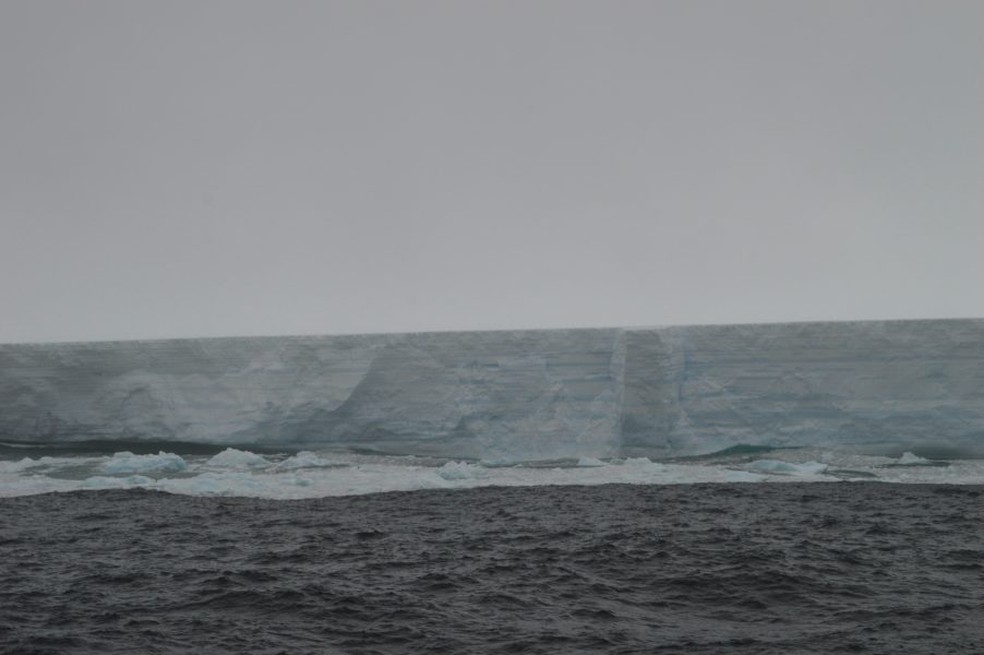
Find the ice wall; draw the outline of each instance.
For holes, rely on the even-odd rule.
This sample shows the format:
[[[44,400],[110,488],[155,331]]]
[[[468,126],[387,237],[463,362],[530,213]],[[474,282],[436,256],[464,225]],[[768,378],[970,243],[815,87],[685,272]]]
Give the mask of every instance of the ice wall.
[[[984,455],[984,320],[943,320],[706,326],[627,332],[626,396],[623,405],[622,450],[646,452],[654,448],[673,453],[707,452],[739,444],[794,446],[857,447],[867,452],[896,454],[913,449],[926,453]]]
[[[98,439],[156,439],[221,443],[336,444],[397,452],[508,459],[628,455],[672,456],[705,453],[738,444],[848,446],[893,453],[914,449],[984,454],[984,320],[956,320],[486,332],[320,337],[278,337],[0,346],[0,439],[37,442]]]

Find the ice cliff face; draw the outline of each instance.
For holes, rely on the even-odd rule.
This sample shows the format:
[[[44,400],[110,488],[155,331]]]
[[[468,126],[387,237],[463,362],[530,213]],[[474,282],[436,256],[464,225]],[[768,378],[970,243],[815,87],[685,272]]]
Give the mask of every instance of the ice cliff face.
[[[282,337],[0,346],[0,439],[38,442],[96,439],[160,439],[218,443],[337,444],[395,452],[510,459],[628,455],[674,456],[712,452],[735,444],[850,446],[893,453],[916,448],[984,455],[984,320],[956,320],[684,327],[633,330],[603,329],[310,337]]]
[[[928,453],[984,454],[984,321],[976,320],[706,326],[627,333],[626,399],[623,405],[622,448],[644,451],[653,448],[685,453],[704,452],[741,443],[788,446],[861,446],[864,451],[896,453],[915,448]]]

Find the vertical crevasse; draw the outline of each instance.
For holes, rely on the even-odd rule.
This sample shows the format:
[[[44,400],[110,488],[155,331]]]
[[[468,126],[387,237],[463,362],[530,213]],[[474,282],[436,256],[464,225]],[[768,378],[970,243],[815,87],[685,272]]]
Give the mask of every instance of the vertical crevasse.
[[[622,436],[624,415],[625,381],[627,351],[626,336],[626,330],[619,328],[614,331],[611,359],[609,367],[614,396],[613,409],[614,418],[611,427],[611,441],[613,454],[621,454],[623,447]]]

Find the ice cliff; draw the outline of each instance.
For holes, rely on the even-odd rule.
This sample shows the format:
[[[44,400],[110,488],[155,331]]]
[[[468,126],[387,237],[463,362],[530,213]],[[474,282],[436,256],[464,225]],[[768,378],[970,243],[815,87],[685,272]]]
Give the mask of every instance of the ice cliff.
[[[644,329],[595,329],[306,337],[238,338],[56,344],[0,345],[0,439],[34,442],[104,439],[151,439],[217,443],[356,446],[390,452],[507,459],[630,455],[671,456],[710,453],[736,444],[841,447],[896,454],[908,450],[984,456],[984,320],[913,321],[705,326]]]

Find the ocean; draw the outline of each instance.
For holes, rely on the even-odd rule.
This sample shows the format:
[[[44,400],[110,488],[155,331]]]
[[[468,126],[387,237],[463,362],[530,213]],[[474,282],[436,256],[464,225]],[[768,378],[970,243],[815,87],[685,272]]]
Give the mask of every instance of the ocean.
[[[0,652],[7,654],[120,653],[837,653],[984,653],[984,506],[981,462],[933,460],[907,454],[893,458],[806,451],[747,449],[684,461],[658,462],[644,458],[508,463],[336,452],[256,452],[227,448],[214,452],[113,452],[37,450],[7,446],[0,468]],[[144,447],[181,450],[179,443]]]

